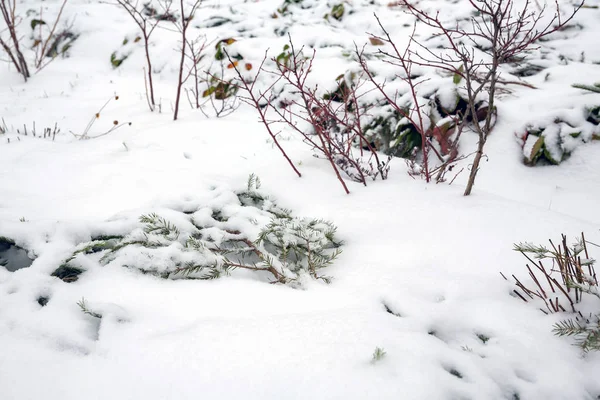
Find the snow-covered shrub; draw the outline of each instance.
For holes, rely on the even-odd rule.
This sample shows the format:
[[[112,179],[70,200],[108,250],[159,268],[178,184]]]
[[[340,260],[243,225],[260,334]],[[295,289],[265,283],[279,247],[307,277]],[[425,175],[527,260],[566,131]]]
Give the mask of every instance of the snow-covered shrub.
[[[141,42],[144,48],[146,64],[145,69],[145,87],[147,100],[150,111],[154,111],[156,107],[154,91],[152,59],[150,53],[150,38],[161,20],[162,21],[176,22],[176,18],[170,11],[171,2],[166,2],[163,4],[152,4],[152,0],[145,1],[141,8],[138,2],[133,3],[129,0],[116,0],[116,2],[129,16],[139,28],[139,35],[132,41],[135,43]],[[112,53],[110,61],[114,68],[119,67],[122,63],[132,52],[134,48],[127,48],[118,50]],[[127,46],[129,41],[126,37],[122,45]],[[157,10],[157,7],[162,9],[162,13]]]
[[[193,77],[193,85],[196,87],[191,89],[196,98],[197,108],[200,108],[207,117],[208,113],[203,110],[204,106],[210,103],[215,116],[219,117],[228,115],[235,111],[240,104],[236,95],[239,88],[234,82],[233,68],[238,66],[246,71],[250,71],[253,67],[251,63],[246,63],[240,64],[244,57],[237,49],[230,46],[238,41],[233,38],[226,38],[218,41],[214,47],[214,60],[208,68],[203,77],[196,72]],[[206,99],[201,105],[200,99]],[[205,57],[203,55],[198,61]],[[227,59],[231,58],[231,62]]]
[[[38,35],[34,36],[33,45],[36,49],[36,66],[39,70],[42,68],[53,59],[59,56],[65,58],[69,56],[69,51],[79,35],[67,28],[52,34],[47,39],[47,44],[45,48],[43,47],[44,43],[44,38]]]
[[[422,144],[421,135],[413,123],[387,103],[379,106],[371,114],[365,126],[365,134],[369,140],[373,142],[378,150],[390,155],[403,158],[410,158],[414,156],[415,150],[420,150]],[[452,137],[454,133],[456,122],[465,113],[468,103],[454,90],[449,91],[444,88],[431,96],[420,98],[421,109],[428,120],[430,128],[426,134],[432,139],[431,143],[435,146],[441,155],[448,155],[452,150]],[[415,107],[410,100],[403,109],[406,115]],[[481,108],[482,104],[477,107]]]
[[[383,34],[377,38],[390,47],[379,51],[380,56],[400,72],[395,75],[408,86],[413,100],[410,113],[404,112],[405,104],[397,104],[398,92],[391,94],[385,90],[386,79],[375,79],[364,57],[364,51],[356,51],[362,68],[374,85],[399,114],[410,120],[421,135],[422,175],[428,183],[432,176],[429,163],[429,140],[426,134],[430,125],[428,119],[423,117],[417,87],[423,82],[413,79],[413,66],[437,69],[454,75],[455,84],[462,81],[461,89],[468,101],[472,128],[478,135],[478,143],[464,195],[470,195],[484,154],[485,142],[496,124],[496,103],[503,65],[517,59],[524,60],[539,41],[564,28],[572,19],[584,3],[577,5],[563,17],[561,7],[557,2],[549,23],[540,24],[546,18],[544,6],[535,10],[529,2],[524,3],[522,11],[517,11],[513,1],[470,1],[472,14],[464,20],[447,23],[438,10],[428,10],[422,3],[404,2],[405,10],[424,26],[433,30],[432,40],[443,40],[435,51],[416,35],[417,27],[401,51],[377,16],[377,22]],[[481,109],[487,111],[481,114],[475,105],[484,100],[488,103]],[[466,113],[456,125],[458,130],[462,128],[467,117]],[[441,160],[443,166],[448,164],[448,160]]]
[[[240,96],[241,100],[252,106],[259,113],[260,119],[275,143],[298,176],[301,174],[278,142],[273,126],[281,123],[300,136],[311,149],[316,157],[328,161],[342,187],[346,193],[350,192],[342,176],[342,172],[352,180],[367,186],[367,179],[387,179],[390,159],[383,161],[364,135],[362,119],[366,112],[362,98],[365,94],[360,88],[365,82],[358,74],[350,71],[336,77],[334,90],[323,90],[317,85],[309,84],[309,75],[314,71],[313,64],[317,51],[308,56],[303,47],[296,50],[290,36],[290,40],[278,56],[270,59],[266,55],[254,75],[248,81],[245,72],[227,52],[228,60],[238,76],[234,83],[243,89],[244,95]],[[270,84],[264,91],[256,90],[255,85],[262,73],[270,76]],[[268,60],[275,64],[275,69],[271,70],[263,67]],[[270,111],[276,114],[275,119],[266,117]],[[359,147],[355,152],[354,145]]]
[[[353,2],[345,1],[302,0],[283,0],[280,4],[275,13],[270,16],[273,18],[285,17],[298,20],[309,18],[322,18],[331,23],[343,20],[345,16],[353,13]]]
[[[584,352],[595,351],[600,351],[600,314],[591,314],[587,317],[581,316],[577,316],[574,318],[564,320],[554,325],[552,332],[559,336],[571,336],[575,338],[575,345],[579,346]],[[588,292],[584,292],[600,298],[600,293],[597,287],[595,287]]]
[[[332,18],[338,21],[342,20],[346,12],[345,8],[344,3],[340,3],[333,5],[330,12],[323,17],[328,20]]]
[[[134,49],[135,43],[140,42],[141,38],[140,36],[136,36],[132,39],[127,38],[129,37],[125,37],[122,42],[120,48],[111,53],[110,62],[113,68],[117,68],[130,56]]]
[[[340,253],[341,242],[335,239],[335,226],[328,221],[293,217],[290,211],[280,207],[260,190],[260,181],[252,175],[245,190],[236,192],[216,192],[208,204],[195,210],[183,212],[168,209],[169,218],[153,213],[142,215],[137,228],[125,235],[108,235],[79,245],[77,249],[53,275],[65,280],[76,280],[78,275],[86,270],[103,266],[121,266],[167,279],[213,279],[227,274],[236,269],[243,269],[257,272],[274,282],[296,285],[307,277],[329,281],[328,277],[319,274],[319,270],[331,264]]]
[[[177,16],[169,9],[170,2],[161,3],[155,1],[153,5],[152,2],[148,1],[143,4],[141,11],[141,14],[148,18],[159,21],[177,22]],[[124,0],[125,3],[130,3],[128,0]],[[164,6],[167,5],[167,7]]]
[[[549,123],[541,123],[531,124],[526,127],[524,133],[518,134],[518,139],[522,147],[525,165],[534,165],[547,163],[557,165],[570,156],[573,151],[581,145],[596,140],[600,140],[600,106],[583,109],[577,116],[569,116],[569,118],[556,118]]]
[[[542,300],[545,307],[539,309],[545,313],[571,312],[575,318],[568,318],[554,325],[553,333],[560,336],[575,336],[576,344],[586,352],[592,350],[600,350],[600,294],[598,280],[594,268],[595,260],[589,256],[587,246],[588,242],[583,234],[573,245],[569,246],[565,234],[557,246],[550,240],[551,248],[529,243],[520,243],[515,245],[514,249],[524,255],[531,264],[526,266],[531,280],[527,285],[513,274],[517,288],[513,292],[525,302]]]
[[[243,56],[236,51],[231,51],[233,50],[228,47],[238,41],[233,38],[226,38],[218,41],[215,47],[215,52],[214,56],[215,60],[220,61],[227,61],[227,54],[233,59],[238,61],[243,59]]]
[[[303,0],[284,0],[280,7],[277,9],[277,13],[283,16],[287,15],[291,12],[290,10],[290,6],[302,3]],[[276,14],[274,14],[276,19]]]
[[[8,57],[8,61],[26,81],[31,75],[30,66],[34,67],[37,73],[60,55],[66,57],[73,42],[77,39],[78,35],[73,32],[70,25],[64,29],[57,29],[68,0],[62,0],[53,10],[49,7],[42,7],[39,12],[35,10],[29,10],[25,13],[29,23],[21,25],[26,19],[21,15],[17,0],[0,0],[0,9],[5,28],[0,36],[0,45]],[[22,30],[30,28],[29,43],[26,43],[26,36]],[[41,15],[44,8],[50,15],[50,19]],[[33,54],[29,56],[22,48],[30,49]],[[2,36],[7,32],[7,38]]]

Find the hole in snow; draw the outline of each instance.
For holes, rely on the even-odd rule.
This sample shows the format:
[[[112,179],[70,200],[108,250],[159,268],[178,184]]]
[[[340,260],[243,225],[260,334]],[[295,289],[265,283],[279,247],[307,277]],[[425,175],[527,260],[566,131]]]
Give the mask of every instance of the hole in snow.
[[[445,366],[444,369],[450,374],[460,379],[463,379],[463,375],[455,368],[453,367],[449,367]]]
[[[27,250],[15,245],[14,241],[0,236],[0,265],[7,269],[9,271],[13,272],[20,269],[29,267],[33,262],[33,259],[29,258]]]
[[[37,298],[37,303],[41,306],[43,307],[46,306],[49,301],[50,298],[47,296],[41,296]]]

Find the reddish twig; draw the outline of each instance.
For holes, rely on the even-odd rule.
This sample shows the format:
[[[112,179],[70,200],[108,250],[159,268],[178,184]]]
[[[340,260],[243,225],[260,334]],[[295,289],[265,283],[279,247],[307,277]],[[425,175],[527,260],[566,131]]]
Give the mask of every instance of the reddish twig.
[[[134,21],[139,28],[141,32],[144,43],[144,47],[146,66],[144,73],[147,78],[146,95],[150,111],[154,111],[156,108],[152,70],[152,62],[150,54],[150,37],[158,25],[159,19],[153,20],[156,16],[155,13],[146,16],[142,11],[137,8],[138,3],[132,3],[131,0],[116,0],[116,4],[124,9]],[[165,2],[167,9],[165,10],[165,14],[169,13],[170,2]]]
[[[48,50],[47,47],[54,36],[54,33],[58,24],[60,20],[65,6],[68,0],[63,0],[57,16],[45,40],[42,37],[42,25],[44,24],[39,23],[40,29],[40,38],[41,42],[36,48],[36,55],[35,66],[38,71],[45,67],[49,63],[44,64],[43,60]],[[40,11],[40,19],[42,14]],[[38,52],[37,48],[40,48]],[[52,61],[53,59],[56,57],[52,57]],[[40,47],[41,43],[41,48]]]
[[[19,38],[17,35],[16,28],[19,22],[19,18],[16,13],[16,0],[0,0],[0,11],[9,33],[10,41],[12,44],[12,49],[5,41],[0,38],[0,44],[7,53],[11,61],[17,70],[17,72],[23,77],[26,82],[30,76],[29,69],[25,58],[20,48]]]
[[[256,75],[251,83],[250,83],[245,80],[240,71],[226,51],[225,54],[237,75],[238,79],[237,87],[244,89],[248,96],[241,97],[242,101],[250,105],[256,109],[260,116],[260,120],[266,128],[274,143],[296,174],[300,177],[302,176],[277,139],[278,133],[273,132],[267,116],[268,108],[262,106],[261,102],[266,100],[265,93],[269,93],[270,89],[277,84],[278,80],[277,80],[270,85],[265,92],[261,92],[255,93],[254,85],[260,74],[263,70],[263,66],[267,58],[266,52]]]
[[[190,76],[191,70],[188,72],[187,77],[184,78],[184,69],[186,57],[186,50],[190,43],[187,37],[187,31],[198,7],[200,6],[201,0],[196,0],[193,4],[187,16],[186,17],[185,11],[184,0],[180,0],[180,6],[181,20],[179,24],[175,23],[181,35],[181,52],[178,76],[177,87],[173,119],[177,120],[179,112],[179,108],[181,95],[181,90],[185,81]],[[205,41],[201,48],[203,49]]]

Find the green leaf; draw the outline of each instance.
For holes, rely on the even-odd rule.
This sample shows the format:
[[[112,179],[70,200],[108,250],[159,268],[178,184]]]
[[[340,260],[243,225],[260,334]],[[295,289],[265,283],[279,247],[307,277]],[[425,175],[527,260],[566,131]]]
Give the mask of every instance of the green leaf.
[[[557,165],[564,159],[564,154],[561,148],[560,150],[560,158],[556,158],[544,145],[543,150],[543,154],[546,159],[552,164]]]
[[[531,164],[534,164],[543,152],[544,141],[544,137],[540,136],[535,142],[529,155],[527,158],[527,162]]]
[[[331,16],[336,19],[336,20],[341,21],[345,12],[345,8],[343,4],[338,4],[334,6],[333,7],[331,11]]]
[[[36,26],[41,25],[46,25],[46,22],[44,20],[38,19],[32,19],[31,22],[31,28],[32,30],[36,28]]]
[[[214,86],[212,86],[207,89],[208,90],[203,91],[202,96],[203,97],[207,97],[214,93],[216,89],[216,87]]]
[[[464,67],[465,66],[461,65],[457,73],[454,74],[453,79],[453,83],[456,85],[458,85],[462,79],[462,74],[464,71]]]
[[[113,52],[111,55],[110,61],[114,68],[116,68],[120,66],[127,57],[128,56],[123,56],[122,58],[118,58],[116,52]]]

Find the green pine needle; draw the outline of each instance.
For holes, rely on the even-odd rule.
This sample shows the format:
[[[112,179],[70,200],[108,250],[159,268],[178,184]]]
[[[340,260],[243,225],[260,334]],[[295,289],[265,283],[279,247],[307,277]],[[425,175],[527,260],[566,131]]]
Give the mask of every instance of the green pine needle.
[[[95,318],[101,319],[102,318],[102,314],[90,310],[85,299],[86,298],[82,298],[77,304],[80,308],[83,313],[91,316]]]
[[[573,84],[572,87],[590,91],[593,92],[600,93],[600,83],[595,83],[594,85],[578,84]]]
[[[371,362],[374,364],[381,361],[386,355],[387,354],[383,348],[377,347],[376,347],[373,353]]]
[[[155,213],[140,216],[140,222],[146,224],[144,231],[147,234],[155,234],[160,235],[166,237],[174,237],[175,239],[179,236],[180,232],[178,228],[173,224]]]

